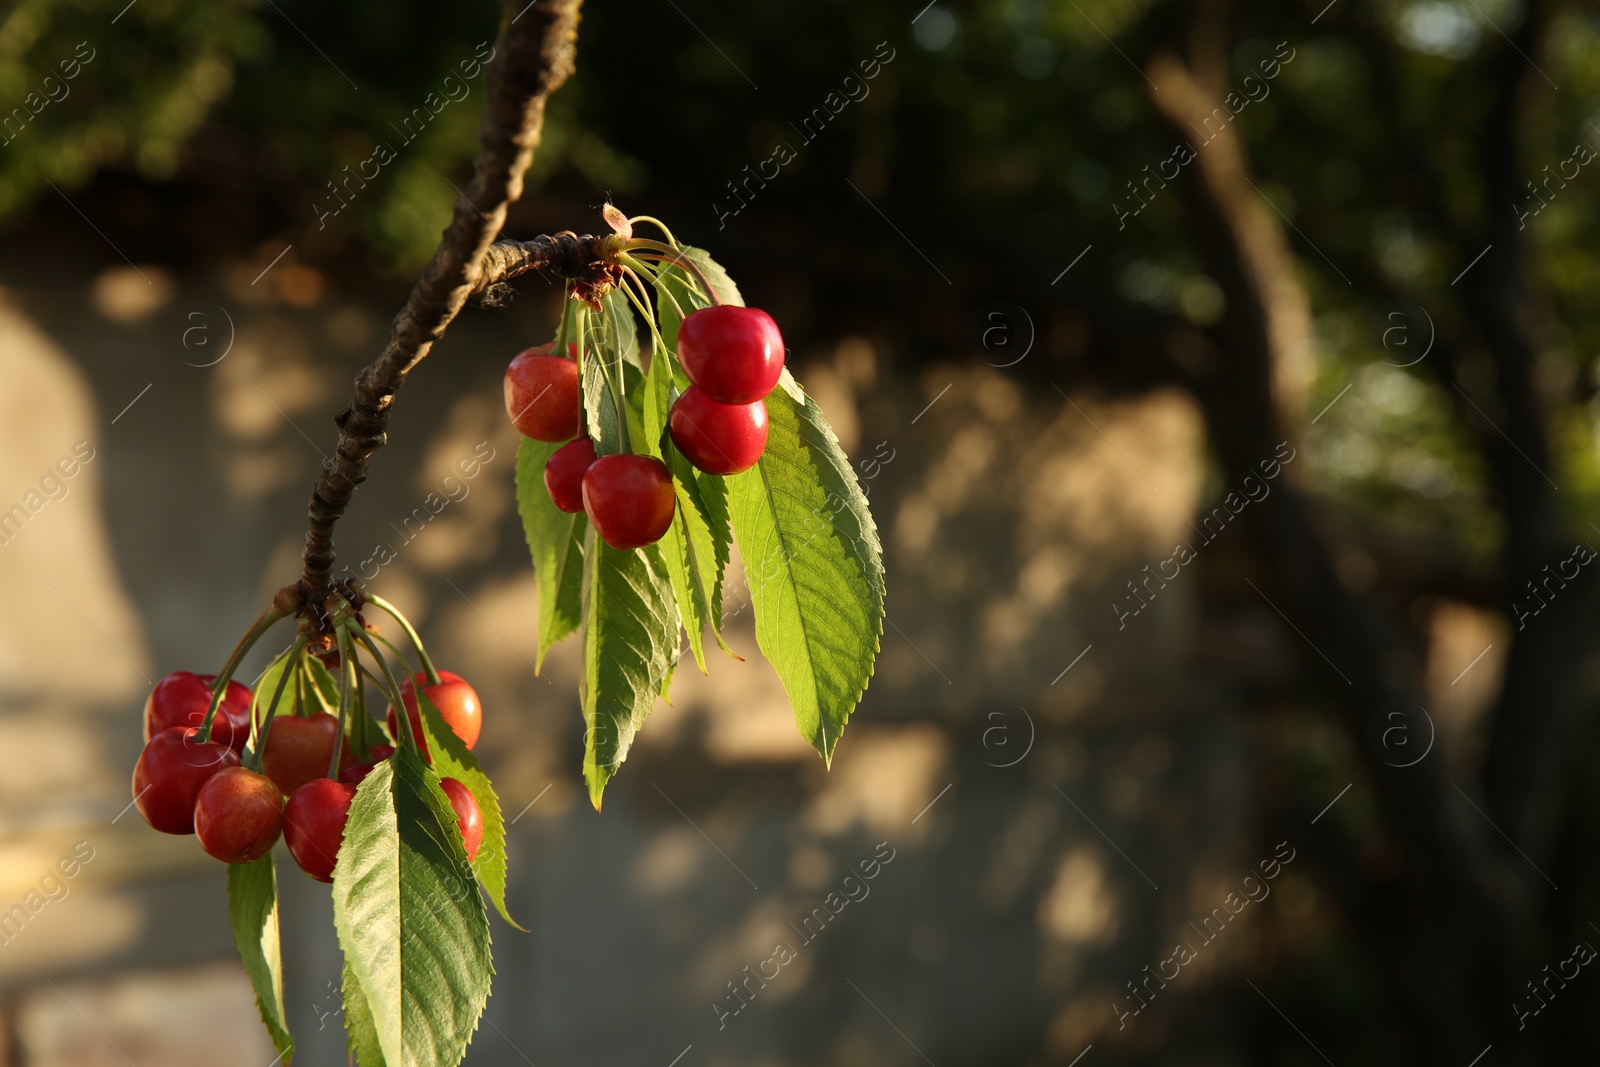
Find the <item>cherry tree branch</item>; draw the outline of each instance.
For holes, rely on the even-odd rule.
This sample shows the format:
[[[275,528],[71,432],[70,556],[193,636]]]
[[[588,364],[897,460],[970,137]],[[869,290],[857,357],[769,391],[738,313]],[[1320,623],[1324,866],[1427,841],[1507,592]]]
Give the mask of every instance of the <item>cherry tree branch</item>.
[[[335,420],[340,432],[336,451],[323,462],[309,505],[301,584],[314,628],[328,632],[327,600],[333,592],[334,528],[366,474],[371,455],[384,444],[395,394],[474,293],[535,268],[577,274],[598,256],[599,240],[566,233],[525,242],[494,241],[505,222],[508,206],[521,196],[524,175],[541,138],[546,100],[572,73],[581,0],[538,0],[529,4],[507,1],[495,51],[486,73],[487,99],[480,145],[470,186],[455,202],[453,216],[434,255],[393,322],[390,341],[380,357],[357,373],[353,398]]]

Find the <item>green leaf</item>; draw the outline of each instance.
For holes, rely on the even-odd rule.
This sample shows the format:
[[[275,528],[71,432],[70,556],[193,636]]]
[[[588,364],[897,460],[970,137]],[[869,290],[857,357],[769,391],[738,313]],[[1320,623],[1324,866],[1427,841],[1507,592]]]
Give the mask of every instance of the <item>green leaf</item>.
[[[589,327],[595,339],[593,343],[608,352],[613,360],[619,360],[629,363],[638,369],[643,370],[634,313],[626,293],[613,289],[601,300],[602,312],[589,320]]]
[[[371,1014],[378,1044],[386,1060],[401,1064],[402,1039],[400,872],[398,821],[392,795],[395,757],[379,763],[362,781],[349,809],[343,842],[335,864],[333,892],[335,928],[347,962]]]
[[[679,618],[659,545],[632,550],[613,549],[590,530],[586,541],[583,595],[584,668],[580,684],[580,696],[586,727],[584,774],[593,804],[598,811],[605,786],[622,762],[639,728],[647,718],[678,651]]]
[[[337,716],[340,702],[339,683],[320,660],[314,655],[308,653],[303,656],[306,684],[304,689],[307,706],[314,706],[314,710],[318,710]]]
[[[727,479],[733,528],[741,550],[755,614],[757,642],[785,685],[801,733],[828,763],[844,727],[871,677],[882,631],[884,588],[880,541],[864,493],[834,434],[813,400],[799,404],[777,389],[767,399],[769,434],[767,448],[755,467]]]
[[[589,436],[595,441],[597,454],[603,456],[629,451],[630,438],[637,438],[641,431],[638,419],[641,409],[638,391],[643,377],[633,313],[625,294],[613,290],[603,299],[601,312],[597,313],[582,308],[578,313],[583,319],[585,331],[581,384]],[[618,419],[618,402],[613,394],[619,383],[625,395],[621,408],[629,423],[626,437]]]
[[[252,697],[252,710],[254,721],[258,725],[264,720],[273,696],[289,663],[293,647],[286,649],[272,660],[256,682]],[[293,707],[297,696],[292,678],[280,698],[278,713],[288,713]]]
[[[700,473],[674,448],[668,448],[667,462],[672,475],[678,505],[673,522],[661,543],[676,601],[681,611],[695,661],[702,673],[707,673],[703,636],[705,625],[710,622],[719,645],[732,655],[721,634],[722,579],[730,556],[731,537],[726,482],[722,477]]]
[[[625,397],[624,410],[627,418],[628,430],[628,441],[633,452],[647,455],[650,450],[641,446],[646,435],[643,417],[646,393],[645,380],[643,373],[631,363],[623,363],[621,367],[622,377],[625,387]]]
[[[674,385],[672,364],[669,356],[653,353],[640,393],[643,452],[658,458],[664,458],[665,438]]]
[[[333,893],[335,925],[345,956],[371,1016],[376,1041],[386,1063],[420,1067],[457,1067],[483,1013],[492,974],[487,913],[465,855],[456,818],[434,774],[410,748],[401,748],[364,779],[352,804],[334,875]]]
[[[581,612],[583,540],[589,523],[583,513],[569,514],[558,509],[550,498],[543,479],[545,463],[560,445],[524,439],[519,449],[516,467],[516,488],[518,504],[538,583],[539,641],[535,667],[538,672],[549,648],[578,628]]]
[[[374,1020],[364,994],[347,960],[343,968],[341,1003],[349,1053],[355,1060],[356,1067],[386,1067],[379,1043]]]
[[[465,785],[477,801],[482,812],[483,836],[473,869],[499,914],[507,923],[526,932],[508,913],[505,902],[507,880],[506,833],[501,807],[490,781],[476,758],[446,722],[424,692],[418,691],[418,698],[424,735],[435,771],[442,778],[453,778]]]
[[[254,990],[257,1007],[281,1062],[286,1065],[292,1061],[294,1043],[286,1025],[282,986],[279,920],[274,862],[270,854],[249,863],[228,865],[228,901],[230,922],[236,946]]]
[[[600,350],[588,347],[590,339],[586,334],[581,371],[581,386],[587,433],[595,443],[597,456],[623,453],[622,432],[612,385],[608,378],[610,365],[607,356]]]
[[[693,263],[714,289],[716,300],[712,299],[696,277],[682,265],[664,266],[656,279],[658,320],[659,329],[666,344],[676,350],[676,338],[682,319],[691,311],[716,303],[744,306],[744,302],[738,288],[724,269],[701,248],[684,246],[682,256]]]

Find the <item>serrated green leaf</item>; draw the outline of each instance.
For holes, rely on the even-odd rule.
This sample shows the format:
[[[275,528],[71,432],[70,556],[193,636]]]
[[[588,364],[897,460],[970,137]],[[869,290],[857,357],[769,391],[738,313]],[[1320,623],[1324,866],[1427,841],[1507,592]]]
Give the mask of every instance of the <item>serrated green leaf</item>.
[[[347,960],[343,968],[341,992],[341,1006],[347,1038],[347,1050],[354,1059],[356,1067],[386,1067],[378,1040],[375,1023],[363,992]]]
[[[569,514],[558,509],[550,498],[543,479],[545,463],[560,445],[524,439],[518,451],[515,480],[518,505],[534,566],[538,593],[539,637],[535,668],[537,673],[549,648],[577,629],[581,618],[583,542],[588,523],[584,513]]]
[[[777,387],[787,393],[797,404],[804,405],[807,400],[807,396],[798,382],[792,375],[786,365],[781,371]]]
[[[236,946],[253,988],[259,1013],[282,1064],[288,1065],[293,1058],[294,1043],[287,1027],[283,997],[279,922],[274,861],[270,854],[249,863],[228,865],[228,902],[230,922]]]
[[[683,318],[694,310],[717,303],[743,306],[744,301],[737,286],[722,267],[701,248],[685,246],[680,254],[695,265],[714,289],[715,300],[705,290],[698,279],[681,264],[665,265],[656,278],[658,325],[664,341],[675,351],[677,334]]]
[[[422,1067],[458,1067],[479,1023],[489,995],[493,969],[487,911],[467,860],[456,816],[433,771],[406,748],[395,753],[394,796],[400,832],[403,999],[406,1061]]]
[[[799,404],[777,389],[767,399],[770,438],[757,466],[727,479],[733,528],[741,550],[755,615],[757,642],[785,685],[801,733],[827,762],[871,676],[882,630],[884,590],[880,540],[863,491],[833,432],[813,400]]]
[[[394,758],[380,762],[359,785],[348,814],[343,842],[336,860],[333,888],[334,918],[340,946],[368,1006],[377,1040],[386,1060],[401,1064],[402,1038],[400,871],[398,823],[392,793]]]
[[[434,768],[440,778],[454,778],[464,784],[477,800],[482,814],[483,836],[479,851],[472,865],[474,872],[500,915],[509,924],[527,933],[508,913],[505,902],[507,879],[506,830],[500,803],[488,777],[473,754],[444,720],[425,692],[418,690],[418,699],[423,730]]]
[[[586,727],[584,774],[594,808],[599,809],[604,788],[625,757],[637,732],[647,718],[678,651],[679,617],[659,545],[621,551],[607,545],[590,530],[586,539],[583,596],[584,668],[580,684],[580,696]]]
[[[676,449],[669,446],[667,460],[678,504],[673,522],[661,544],[670,579],[697,666],[706,674],[703,634],[708,621],[719,645],[732,655],[721,634],[722,579],[730,556],[731,536],[725,479],[699,472]]]
[[[367,775],[353,801],[334,874],[333,895],[336,931],[370,1014],[377,1043],[386,1062],[419,1067],[457,1067],[482,1015],[493,971],[486,909],[465,855],[456,818],[434,774],[410,748],[402,748]]]

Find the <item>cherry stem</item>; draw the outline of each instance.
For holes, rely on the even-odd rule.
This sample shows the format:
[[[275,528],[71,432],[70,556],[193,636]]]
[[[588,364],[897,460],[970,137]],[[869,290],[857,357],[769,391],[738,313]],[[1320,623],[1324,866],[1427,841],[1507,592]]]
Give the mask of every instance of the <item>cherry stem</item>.
[[[353,654],[347,634],[341,629],[336,636],[341,655],[342,679],[338,724],[338,729],[327,775],[331,779],[337,779],[343,748],[347,723],[355,683],[352,670]]]
[[[409,714],[401,697],[401,688],[388,663],[369,634],[352,619],[345,624],[348,632],[365,646],[369,654],[383,670],[392,704],[396,711],[396,716],[405,745],[420,754],[420,749],[414,736],[411,727]]]
[[[406,617],[394,606],[383,598],[369,593],[366,597],[367,602],[373,604],[393,617],[415,648],[429,685],[441,684],[442,679],[426,651],[418,633]],[[398,657],[399,652],[395,650]]]
[[[655,318],[643,296],[637,296],[626,284],[627,279],[632,279],[644,295],[644,284],[631,267],[624,267],[625,277],[622,289],[644,318],[650,329],[653,344],[652,359],[658,354],[666,353],[669,369],[671,365],[671,354],[657,326]]]
[[[669,228],[660,220],[650,215],[637,215],[628,220],[630,224],[644,222],[650,223],[660,230],[674,249],[678,248],[679,244]]]
[[[400,661],[406,672],[410,674],[410,664],[403,651],[391,641],[375,630],[368,630],[368,635],[386,648]]]
[[[209,741],[214,718],[221,703],[229,683],[244,657],[272,625],[284,618],[287,613],[282,611],[275,604],[262,613],[236,646],[214,681],[212,697],[196,739],[202,743]]]
[[[716,291],[700,268],[684,255],[670,246],[640,238],[629,242],[629,247],[652,249],[663,254],[662,260],[672,265],[682,266],[688,272],[693,274],[703,286],[707,297],[714,306],[721,303]],[[630,258],[625,251],[619,258]]]
[[[658,307],[660,307],[660,301],[664,298],[671,301],[679,316],[680,322],[688,313],[669,286],[661,285],[658,289],[657,299]],[[638,265],[644,266],[646,260],[664,261],[660,257],[643,256],[633,257]],[[661,272],[653,272],[654,277],[659,278]]]
[[[308,642],[306,637],[300,636],[296,640],[290,651],[285,654],[283,661],[285,665],[279,679],[278,684],[259,729],[256,746],[251,750],[249,769],[260,773],[264,759],[264,753],[271,725],[291,674],[298,672],[300,658]]]

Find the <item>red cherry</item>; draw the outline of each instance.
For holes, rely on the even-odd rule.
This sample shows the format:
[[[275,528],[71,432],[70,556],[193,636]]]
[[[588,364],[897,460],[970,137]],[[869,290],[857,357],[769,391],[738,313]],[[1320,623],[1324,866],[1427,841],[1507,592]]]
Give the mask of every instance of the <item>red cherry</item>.
[[[215,675],[197,675],[184,670],[169,674],[157,683],[147,699],[144,714],[144,739],[148,741],[163,730],[175,727],[197,727],[202,724],[212,696],[211,688]],[[249,739],[252,695],[248,687],[230,680],[213,723],[212,739],[241,752]]]
[[[504,395],[507,412],[517,429],[527,437],[548,442],[564,441],[577,436],[580,420],[578,367],[575,359],[549,354],[549,346],[525,350],[511,361],[504,378]],[[577,346],[571,345],[569,349],[575,353]]]
[[[414,686],[421,685],[424,693],[447,723],[469,750],[475,745],[481,731],[482,721],[481,703],[475,690],[461,677],[451,672],[441,670],[439,685],[428,685],[426,675],[421,673],[401,683],[401,696],[407,709],[414,736],[425,759],[429,759],[427,745],[423,735]],[[391,736],[399,739],[397,716],[391,704],[387,718]]]
[[[584,474],[582,485],[584,508],[596,531],[607,544],[616,549],[635,549],[659,540],[671,524],[675,506],[675,497],[669,472],[661,461],[649,456],[621,454],[598,458]]]
[[[331,882],[350,807],[356,792],[356,786],[323,777],[303,785],[290,796],[283,810],[284,839],[293,857],[304,872],[318,881]]]
[[[195,828],[201,845],[208,854],[227,863],[247,863],[266,855],[277,841],[282,829],[282,798],[276,784],[266,776],[242,767],[229,767],[212,776],[199,791],[194,811]]]
[[[139,812],[154,829],[169,834],[189,834],[195,831],[194,819],[196,799],[207,780],[223,769],[239,766],[238,756],[230,747],[214,742],[199,743],[196,739],[198,728],[173,727],[155,734],[146,745],[136,765],[133,776],[133,792]]]
[[[583,511],[582,490],[582,477],[596,458],[594,442],[585,436],[570,442],[554,452],[547,462],[544,472],[544,480],[548,493],[557,507],[564,512],[575,513]]]
[[[463,783],[453,778],[442,778],[440,784],[457,816],[458,824],[463,837],[463,842],[469,863],[475,860],[482,842],[483,826],[481,810],[473,794]]]
[[[395,750],[392,745],[378,744],[370,747],[367,760],[346,764],[340,769],[338,781],[352,785],[358,785],[370,773],[374,770],[377,764],[390,757]]]
[[[669,419],[670,434],[679,451],[697,468],[708,473],[723,475],[734,474],[754,466],[763,453],[768,437],[768,415],[764,400],[734,405],[722,404],[712,400],[697,386],[691,386],[673,405]]]
[[[306,783],[326,775],[338,733],[338,719],[322,711],[308,716],[275,716],[269,730],[263,754],[262,769],[279,787],[285,795],[291,794]]]
[[[783,368],[785,351],[781,335],[772,317],[760,309],[726,305],[698,309],[684,318],[677,338],[677,354],[686,375],[712,399],[721,404],[743,404],[762,399],[776,386]]]

